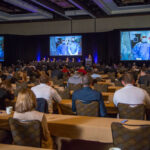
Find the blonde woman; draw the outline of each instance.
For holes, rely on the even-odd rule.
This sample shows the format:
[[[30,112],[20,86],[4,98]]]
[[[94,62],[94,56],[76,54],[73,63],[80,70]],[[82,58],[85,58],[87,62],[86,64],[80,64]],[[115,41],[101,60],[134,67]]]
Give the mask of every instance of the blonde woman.
[[[47,148],[52,148],[52,140],[50,136],[50,134],[48,128],[47,121],[45,116],[44,113],[39,112],[35,110],[37,104],[36,103],[36,98],[33,92],[29,89],[24,89],[20,91],[18,95],[15,107],[15,112],[13,118],[15,118],[23,120],[39,120],[41,122],[43,134],[42,139],[42,147]]]

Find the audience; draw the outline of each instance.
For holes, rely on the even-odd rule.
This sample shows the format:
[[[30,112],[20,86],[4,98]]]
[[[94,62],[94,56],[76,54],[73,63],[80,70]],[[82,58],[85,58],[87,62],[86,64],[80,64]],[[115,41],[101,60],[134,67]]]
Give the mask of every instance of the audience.
[[[99,103],[100,110],[99,115],[102,117],[106,116],[106,110],[103,99],[101,93],[96,91],[97,90],[92,90],[90,87],[90,78],[87,76],[83,76],[82,79],[83,88],[74,92],[72,96],[72,111],[75,112],[76,112],[76,108],[75,101],[78,100],[84,101],[84,103],[91,101],[98,101]]]
[[[14,118],[16,118],[22,120],[39,120],[41,122],[42,128],[42,141],[43,139],[42,144],[43,144],[42,147],[47,148],[52,148],[53,144],[52,146],[52,140],[50,136],[50,134],[48,128],[47,121],[45,116],[46,115],[40,112],[36,111],[35,112],[36,104],[36,98],[34,94],[31,90],[27,89],[23,89],[23,90],[19,92],[16,103],[15,107],[15,111],[13,117]]]

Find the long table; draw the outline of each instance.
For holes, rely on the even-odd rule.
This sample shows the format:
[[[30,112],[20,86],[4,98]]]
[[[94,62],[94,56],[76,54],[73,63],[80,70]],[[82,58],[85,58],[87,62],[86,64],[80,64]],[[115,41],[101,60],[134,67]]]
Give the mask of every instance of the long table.
[[[0,150],[47,150],[43,148],[41,148],[30,147],[22,146],[12,145],[4,144],[0,144]],[[51,150],[53,149],[48,149]]]
[[[111,127],[112,122],[121,122],[123,119],[106,118],[98,117],[77,116],[68,115],[50,114],[46,114],[46,116],[48,124],[49,129],[52,135],[58,137],[64,137],[74,139],[79,139],[83,140],[96,141],[106,143],[111,143],[113,142],[112,138]],[[1,125],[2,120],[4,122],[5,120],[5,128],[7,127],[8,129],[8,118],[12,116],[13,115],[8,115],[4,113],[5,114],[1,113],[3,114],[0,114],[0,128],[2,128]],[[150,125],[150,121],[130,120],[128,120],[127,124],[134,124],[139,125],[143,124]]]

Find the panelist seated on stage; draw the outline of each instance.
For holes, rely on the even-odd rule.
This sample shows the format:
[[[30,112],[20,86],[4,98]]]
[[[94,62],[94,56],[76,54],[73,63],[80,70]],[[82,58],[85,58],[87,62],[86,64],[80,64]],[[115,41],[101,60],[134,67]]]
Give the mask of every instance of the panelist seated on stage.
[[[98,101],[99,103],[99,111],[100,109],[99,115],[102,117],[106,116],[106,110],[102,97],[101,93],[96,91],[96,90],[91,89],[90,86],[90,77],[89,77],[86,75],[82,77],[82,80],[83,88],[81,88],[81,89],[74,92],[72,96],[72,111],[75,112],[76,112],[76,106],[75,104],[76,100],[80,100],[87,104],[92,101]]]
[[[117,103],[132,104],[146,104],[146,106],[150,106],[150,98],[148,94],[145,90],[138,87],[136,87],[133,85],[135,81],[134,82],[134,78],[132,74],[131,73],[127,73],[123,75],[122,80],[123,81],[121,81],[124,86],[124,88],[120,88],[122,89],[116,91],[113,98],[113,101],[116,106],[119,104]]]
[[[76,70],[73,75],[70,77],[69,77],[68,81],[68,85],[71,84],[81,84],[82,82],[82,78],[78,72]]]

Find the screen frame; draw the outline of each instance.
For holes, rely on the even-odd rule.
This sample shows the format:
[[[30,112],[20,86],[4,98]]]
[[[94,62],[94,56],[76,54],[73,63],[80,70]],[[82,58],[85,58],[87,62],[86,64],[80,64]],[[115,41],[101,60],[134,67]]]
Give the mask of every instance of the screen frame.
[[[150,62],[150,60],[121,60],[121,32],[125,32],[138,31],[150,31],[150,28],[129,28],[127,29],[117,29],[119,32],[119,41],[120,39],[119,44],[119,51],[120,55],[119,53],[120,57],[119,59],[120,61],[121,62]]]
[[[5,60],[5,35],[0,35],[0,37],[3,37],[3,50],[4,54],[3,61],[0,61],[0,63],[3,63]]]
[[[83,55],[83,36],[80,32],[80,34],[64,34],[58,35],[60,34],[56,35],[57,34],[53,35],[50,35],[49,38],[49,56],[52,57],[82,57]],[[64,37],[65,36],[81,36],[81,46],[82,52],[81,50],[81,55],[51,55],[50,46],[50,38],[53,37]]]

